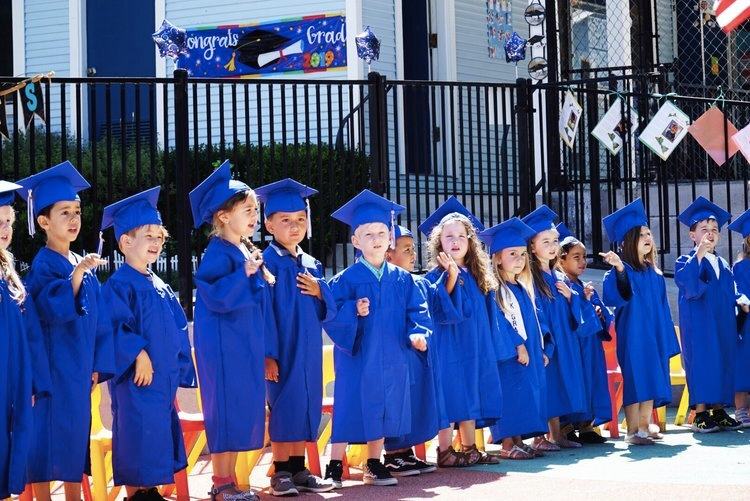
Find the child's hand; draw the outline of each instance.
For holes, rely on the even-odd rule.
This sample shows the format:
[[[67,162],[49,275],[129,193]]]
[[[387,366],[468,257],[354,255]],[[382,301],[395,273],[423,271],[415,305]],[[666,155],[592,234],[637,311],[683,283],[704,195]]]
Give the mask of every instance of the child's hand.
[[[98,254],[90,253],[85,256],[75,267],[74,272],[84,273],[95,269],[100,266],[107,264],[107,261],[101,259]]]
[[[269,381],[275,382],[279,382],[279,372],[278,365],[275,359],[266,356],[265,361],[265,379]]]
[[[420,334],[414,334],[410,336],[412,347],[419,351],[423,352],[427,350],[427,342],[425,336]]]
[[[362,298],[357,300],[357,312],[358,316],[364,317],[369,315],[369,305],[370,303],[368,298]]]
[[[145,350],[141,350],[135,361],[135,371],[134,382],[138,387],[149,386],[153,380],[153,374],[154,372],[150,358]]]
[[[584,284],[584,294],[586,301],[590,301],[594,294],[595,290],[591,282],[588,282]]]
[[[247,276],[249,277],[254,274],[259,270],[263,263],[263,259],[260,250],[255,250],[247,261],[245,261],[245,271]]]
[[[458,267],[454,260],[452,256],[444,252],[440,252],[437,256],[436,260],[440,266],[448,272],[449,278],[455,278],[458,274]]]
[[[750,305],[744,304],[743,304],[739,306],[741,307],[741,308],[744,313],[750,313]]]
[[[546,354],[543,354],[543,363],[545,367],[549,364],[549,359]]]
[[[572,292],[570,288],[565,282],[561,281],[557,281],[556,283],[556,287],[559,292],[568,300],[570,300],[572,296]]]
[[[624,266],[618,254],[612,251],[604,253],[599,253],[599,254],[607,264],[614,267],[618,272],[622,272],[624,270]]]
[[[521,364],[525,366],[529,366],[529,357],[528,352],[524,344],[520,344],[522,345],[517,346],[517,355],[518,353],[517,361]]]
[[[306,269],[304,273],[298,273],[297,278],[297,286],[301,291],[301,293],[305,295],[309,295],[317,298],[322,300],[322,295],[319,283],[317,279],[309,273]]]
[[[93,390],[98,383],[99,381],[99,373],[97,372],[93,372],[92,375],[91,380],[92,382],[91,387],[91,391],[93,391]]]
[[[713,251],[715,245],[714,241],[709,240],[709,235],[707,232],[702,238],[700,242],[696,251],[696,255],[699,261],[705,256],[705,254]]]
[[[597,305],[596,307],[595,305],[595,312],[597,316],[600,320],[604,320],[604,316],[601,307]]]

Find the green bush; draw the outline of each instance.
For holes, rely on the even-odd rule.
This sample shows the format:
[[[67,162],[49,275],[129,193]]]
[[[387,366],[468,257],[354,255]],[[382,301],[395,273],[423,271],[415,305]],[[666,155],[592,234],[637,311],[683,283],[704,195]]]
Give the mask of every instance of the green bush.
[[[82,231],[73,249],[96,252],[101,213],[104,206],[150,187],[162,185],[160,208],[166,227],[172,236],[166,244],[167,255],[175,255],[178,250],[176,238],[182,225],[192,228],[192,214],[177,212],[178,196],[187,197],[187,193],[176,193],[175,149],[165,151],[158,147],[151,165],[151,151],[146,141],[137,153],[134,143],[127,145],[123,152],[118,138],[113,138],[109,154],[105,139],[83,145],[79,163],[76,139],[69,135],[65,137],[58,133],[50,134],[51,155],[48,161],[46,150],[46,136],[43,129],[37,128],[33,142],[29,134],[20,134],[16,144],[7,141],[0,146],[0,179],[13,181],[30,175],[33,157],[35,173],[62,161],[62,144],[66,141],[67,157],[95,188],[81,192],[83,214]],[[186,185],[190,190],[226,159],[232,163],[235,177],[254,187],[287,177],[291,177],[320,191],[311,201],[314,240],[313,251],[322,262],[326,259],[341,236],[345,238],[341,225],[331,224],[330,213],[369,184],[370,160],[363,151],[338,151],[326,144],[281,144],[259,145],[238,143],[225,145],[223,158],[219,146],[188,148],[187,159]],[[44,244],[43,232],[38,232],[33,239],[28,236],[25,204],[17,202],[18,215],[12,249],[18,260],[30,264],[38,248]],[[207,242],[208,228],[192,232],[191,251],[200,255]],[[113,233],[105,232],[105,255],[115,248]],[[176,286],[176,277],[170,277],[170,282]]]

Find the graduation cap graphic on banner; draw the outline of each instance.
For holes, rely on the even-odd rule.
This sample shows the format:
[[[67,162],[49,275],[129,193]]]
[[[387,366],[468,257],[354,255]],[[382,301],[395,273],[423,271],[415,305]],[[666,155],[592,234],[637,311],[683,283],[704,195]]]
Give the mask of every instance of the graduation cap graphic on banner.
[[[236,48],[228,64],[224,67],[230,71],[235,71],[234,60],[236,56],[241,63],[256,69],[261,69],[278,61],[287,56],[302,53],[303,40],[293,40],[274,32],[258,29],[245,34],[238,40]]]

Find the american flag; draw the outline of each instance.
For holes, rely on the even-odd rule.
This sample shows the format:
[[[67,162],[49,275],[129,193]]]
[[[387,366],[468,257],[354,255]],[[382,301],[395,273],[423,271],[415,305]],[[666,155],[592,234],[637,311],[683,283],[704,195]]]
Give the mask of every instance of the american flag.
[[[750,18],[750,0],[716,0],[714,4],[714,9],[718,23],[724,32],[729,33]]]

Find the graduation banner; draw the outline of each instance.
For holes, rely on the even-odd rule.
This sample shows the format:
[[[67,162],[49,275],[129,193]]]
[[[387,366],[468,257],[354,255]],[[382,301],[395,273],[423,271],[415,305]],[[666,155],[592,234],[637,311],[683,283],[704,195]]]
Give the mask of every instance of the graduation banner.
[[[282,73],[302,73],[341,70],[347,68],[345,16],[337,13],[288,18],[270,22],[198,27],[187,30],[187,53],[178,57],[177,66],[188,71],[191,77],[244,77],[249,78]]]
[[[34,115],[38,116],[45,123],[45,115],[44,96],[41,82],[32,80],[26,83],[24,87],[19,90],[20,101],[23,113],[24,124],[27,129],[32,124]]]

